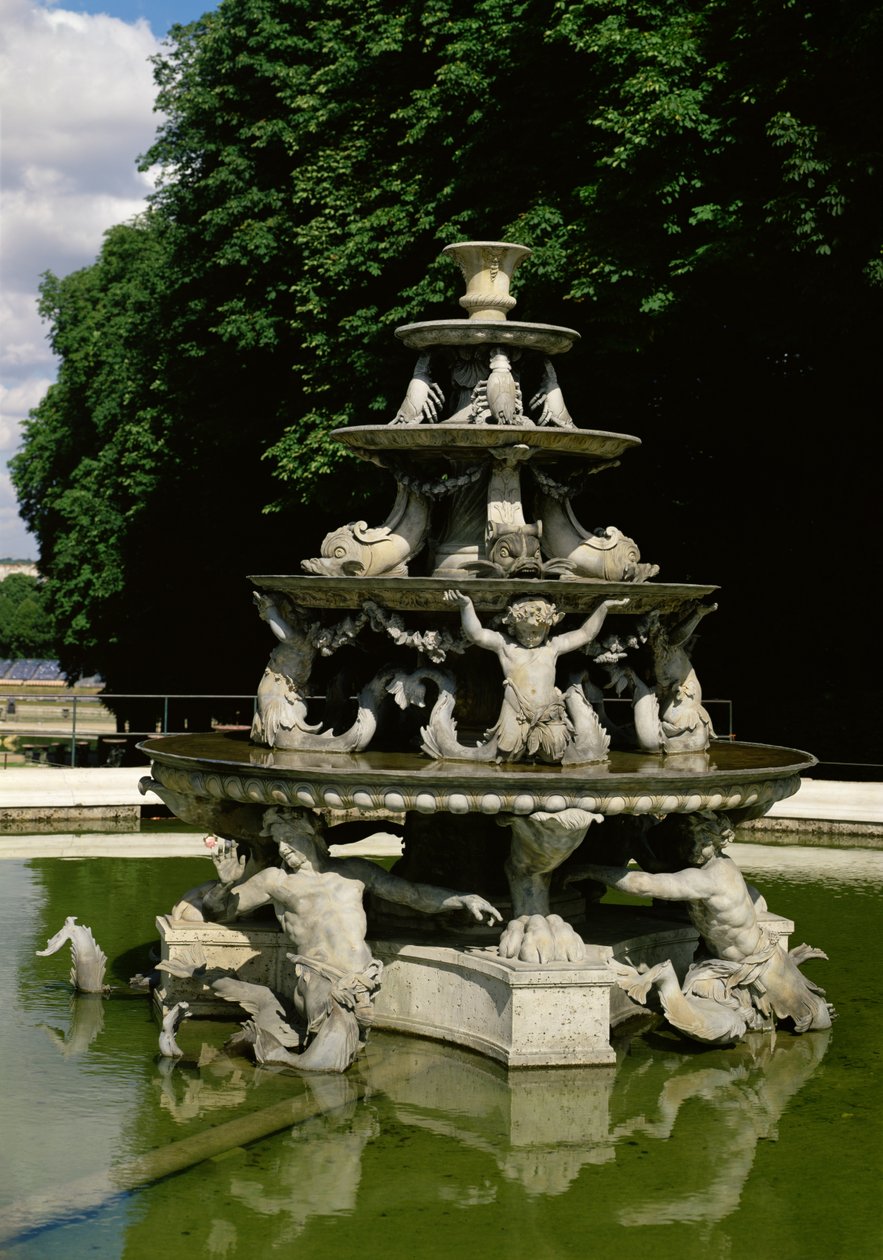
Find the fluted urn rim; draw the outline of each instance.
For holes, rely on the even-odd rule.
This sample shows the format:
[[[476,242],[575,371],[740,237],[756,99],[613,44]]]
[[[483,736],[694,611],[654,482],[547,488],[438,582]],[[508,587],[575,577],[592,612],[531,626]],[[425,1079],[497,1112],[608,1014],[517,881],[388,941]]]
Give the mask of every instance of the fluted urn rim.
[[[470,320],[478,323],[503,319],[517,303],[509,292],[511,278],[522,261],[532,253],[531,248],[516,243],[488,241],[466,241],[449,244],[441,251],[457,262],[466,282],[466,293],[458,301],[466,311]]]
[[[533,252],[531,248],[520,243],[489,240],[468,240],[450,243],[443,248],[442,253],[452,253],[456,250],[468,247],[485,248],[503,250],[512,250],[521,251],[524,258]]]

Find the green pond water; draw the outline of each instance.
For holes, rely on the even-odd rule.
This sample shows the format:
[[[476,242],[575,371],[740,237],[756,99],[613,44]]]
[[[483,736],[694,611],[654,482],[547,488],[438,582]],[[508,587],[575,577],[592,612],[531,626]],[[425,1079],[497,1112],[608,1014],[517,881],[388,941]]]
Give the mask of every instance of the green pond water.
[[[825,986],[840,1015],[831,1033],[760,1035],[728,1050],[704,1050],[655,1029],[623,1044],[616,1068],[507,1073],[487,1060],[432,1043],[373,1033],[367,1055],[342,1079],[267,1072],[222,1052],[232,1024],[190,1020],[177,1035],[186,1059],[174,1064],[157,1060],[157,1029],[146,997],[128,991],[128,977],[147,968],[155,916],[206,875],[206,863],[188,859],[37,859],[0,861],[0,1051],[3,1067],[0,1136],[0,1254],[19,1260],[234,1258],[273,1254],[327,1258],[490,1256],[684,1260],[883,1256],[880,1198],[883,1144],[882,997],[871,969],[879,932],[883,855],[808,851],[807,865],[780,874],[775,849],[757,849],[758,872],[742,862],[775,910],[797,920],[795,937],[827,950],[830,960],[809,962],[806,973]],[[71,912],[92,927],[109,960],[110,998],[73,997],[68,984],[69,948],[47,958],[34,957]],[[259,1141],[222,1127],[218,1153],[204,1161],[186,1140],[249,1115],[265,1127],[292,1100],[299,1118]],[[157,1180],[153,1152],[183,1152],[184,1170]],[[141,1155],[142,1184],[120,1192],[120,1170]]]

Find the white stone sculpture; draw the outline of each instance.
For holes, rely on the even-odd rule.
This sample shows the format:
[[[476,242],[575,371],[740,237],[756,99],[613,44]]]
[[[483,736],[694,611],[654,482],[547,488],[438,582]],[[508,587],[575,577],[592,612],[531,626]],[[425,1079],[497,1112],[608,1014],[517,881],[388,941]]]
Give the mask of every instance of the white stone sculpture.
[[[549,913],[551,875],[582,843],[591,824],[603,822],[603,815],[571,807],[554,812],[539,810],[526,815],[503,814],[499,817],[498,823],[511,829],[512,841],[505,867],[515,916]]]
[[[696,604],[687,613],[665,618],[654,612],[645,620],[642,637],[650,645],[654,669],[654,686],[648,685],[629,664],[616,662],[611,665],[610,674],[613,685],[619,696],[631,691],[634,718],[634,731],[637,745],[648,751],[669,754],[689,754],[706,751],[715,734],[710,716],[702,703],[702,690],[688,654],[693,642],[695,629],[702,617],[716,610],[717,605]]]
[[[569,562],[575,575],[611,581],[645,581],[659,573],[659,565],[641,563],[639,545],[615,526],[589,531],[579,523],[568,500],[562,500],[542,488],[536,496],[535,511],[543,522],[544,538],[544,551],[551,557]]]
[[[366,943],[367,922],[362,898],[368,889],[387,900],[430,914],[465,911],[478,921],[501,922],[501,914],[482,897],[402,880],[372,862],[359,858],[336,859],[329,857],[319,818],[304,811],[270,809],[264,814],[266,832],[276,841],[283,866],[264,869],[249,879],[241,880],[241,862],[232,843],[219,841],[213,855],[220,882],[210,906],[222,921],[231,921],[264,905],[272,905],[284,934],[296,951],[290,956],[296,969],[295,1009],[309,1036],[297,1065],[311,1070],[345,1071],[354,1058],[371,1019],[371,996],[380,982],[380,967]]]
[[[36,956],[43,957],[54,954],[66,943],[70,943],[71,961],[70,982],[81,993],[103,993],[109,991],[104,982],[107,958],[97,943],[90,927],[76,923],[76,916],[68,916],[62,927],[48,942],[44,949],[36,952]]]
[[[395,501],[387,519],[381,527],[369,527],[365,520],[351,522],[328,534],[321,545],[319,557],[302,560],[302,569],[317,575],[362,577],[383,576],[407,576],[407,562],[421,550],[428,529],[431,503],[426,497],[399,483]]]
[[[272,597],[255,593],[254,600],[261,617],[269,626],[279,642],[272,652],[258,688],[257,706],[250,737],[258,743],[274,747],[282,732],[306,734],[321,731],[321,724],[312,725],[307,722],[306,693],[316,651],[314,639],[319,624],[308,624],[298,617],[284,618]]]
[[[688,654],[696,628],[703,617],[716,610],[717,604],[705,605],[697,604],[686,614],[664,617],[654,612],[648,619],[648,640],[653,654],[659,710],[660,735],[663,750],[668,753],[702,751],[707,748],[714,733],[711,719],[703,705],[701,688]]]
[[[189,1004],[185,1001],[179,1001],[163,1014],[161,1029],[159,1036],[159,1053],[163,1058],[174,1059],[183,1057],[183,1052],[176,1042],[176,1034],[184,1019],[192,1016]]]
[[[433,379],[431,372],[431,352],[426,352],[419,357],[416,364],[404,398],[391,424],[418,424],[424,421],[435,424],[440,417],[440,410],[446,400],[440,387]]]
[[[324,629],[317,623],[308,624],[297,614],[286,621],[271,597],[255,595],[255,599],[262,617],[267,621],[279,641],[272,653],[258,689],[257,706],[251,732],[252,742],[276,748],[318,751],[357,752],[368,746],[376,731],[379,707],[385,696],[401,690],[400,672],[393,669],[381,670],[363,687],[358,697],[356,716],[348,729],[338,734],[320,724],[307,723],[306,693],[317,649],[329,656],[341,642],[346,641],[370,619],[367,612],[330,630]]]
[[[452,382],[458,402],[466,395],[466,401],[441,423],[446,426],[461,425],[500,425],[533,427],[534,422],[524,413],[520,379],[514,356],[511,350],[495,345],[471,355],[460,355],[452,372]]]
[[[543,356],[543,378],[539,389],[530,402],[530,406],[541,413],[535,422],[540,425],[550,424],[555,427],[566,428],[576,428],[574,422],[566,406],[561,388],[558,382],[557,374],[549,356]]]
[[[556,812],[536,811],[528,815],[503,815],[498,819],[499,825],[511,827],[512,841],[505,869],[512,899],[513,917],[500,939],[499,952],[501,956],[544,964],[555,961],[579,962],[585,955],[585,944],[574,929],[559,916],[550,912],[550,887],[552,874],[581,844],[591,823],[603,822],[603,816],[575,808],[567,808]]]
[[[834,1012],[821,989],[803,975],[798,965],[811,957],[826,957],[804,944],[787,953],[775,938],[768,936],[758,918],[757,906],[738,867],[721,850],[734,834],[727,824],[714,813],[705,812],[678,819],[685,842],[685,869],[653,873],[589,864],[568,876],[568,882],[589,878],[626,893],[684,903],[710,957],[695,962],[677,996],[673,969],[665,962],[643,973],[629,967],[620,971],[619,982],[636,1000],[645,1001],[650,987],[656,985],[668,1021],[692,1038],[717,1044],[738,1039],[747,1029],[761,1027],[773,1020],[790,1020],[797,1032],[829,1028]]]
[[[240,980],[234,972],[217,967],[209,968],[202,948],[197,945],[157,964],[159,971],[200,983],[225,1001],[244,1009],[251,1016],[227,1045],[230,1050],[250,1049],[256,1061],[262,1065],[282,1065],[309,1068],[309,1059],[303,1056],[295,1057],[294,1052],[303,1045],[304,1037],[289,1024],[285,1009],[277,996],[268,986]]]
[[[489,754],[507,762],[528,759],[557,763],[563,762],[576,734],[563,693],[555,686],[555,666],[560,656],[583,647],[598,635],[610,608],[626,604],[629,600],[604,600],[577,630],[549,638],[550,629],[563,617],[549,600],[525,595],[511,603],[503,619],[509,634],[487,629],[480,622],[471,599],[459,590],[446,591],[445,598],[459,607],[464,635],[474,644],[497,655],[503,670],[504,699],[499,718],[487,737]]]
[[[763,1018],[758,994],[767,974],[785,1004],[810,992],[796,966],[809,952],[769,952],[744,923],[729,943],[719,899],[742,915],[738,881],[705,894],[716,864],[662,852],[658,866],[647,835],[665,835],[651,820],[719,808],[729,819],[757,817],[796,789],[811,755],[715,739],[689,655],[690,640],[715,586],[660,582],[633,539],[616,526],[584,529],[572,507],[595,474],[614,469],[639,436],[576,427],[559,383],[560,361],[580,340],[574,329],[511,319],[510,279],[529,249],[506,242],[466,241],[446,249],[466,277],[465,318],[423,320],[394,330],[415,366],[390,423],[354,423],[330,435],[340,446],[393,479],[397,496],[383,524],[374,529],[351,508],[297,573],[252,576],[275,646],[260,685],[251,742],[219,732],[146,741],[154,778],[141,780],[182,818],[240,843],[249,863],[224,855],[224,881],[190,891],[162,921],[163,947],[171,960],[217,915],[224,920],[247,904],[272,906],[284,932],[257,922],[204,930],[212,952],[200,1003],[214,1012],[234,997],[252,1016],[240,1039],[260,1062],[342,1070],[352,1060],[372,1011],[390,1027],[444,1036],[512,1065],[613,1062],[609,1030],[635,1012],[606,964],[614,949],[648,971],[621,965],[618,983],[639,998],[661,1003],[683,1030],[720,1044]],[[578,894],[551,896],[554,874],[600,815],[611,818],[598,839],[609,867],[636,856],[646,878],[686,883],[712,955],[680,984],[696,932],[686,923],[661,932],[653,908],[622,911],[627,937],[614,936],[607,908],[601,942]],[[406,929],[430,937],[408,912],[379,906],[371,950],[365,945],[362,893],[384,881],[411,908],[433,909],[450,897],[439,886],[470,886],[494,899],[505,865],[512,907],[497,951],[402,941]],[[373,865],[333,864],[304,809],[369,825],[404,827],[403,871],[430,890],[423,902]],[[618,726],[609,687],[633,699],[630,716]],[[348,648],[339,670],[314,667],[342,646]],[[169,985],[153,992],[158,1003],[192,996]],[[385,963],[384,986],[376,1003],[377,958]],[[494,819],[510,831],[508,858]]]
[[[717,998],[702,995],[706,964],[694,964],[688,972],[682,987],[671,961],[667,960],[650,967],[643,963],[637,968],[614,959],[610,964],[617,977],[617,984],[635,1001],[646,1005],[652,989],[656,991],[659,1003],[668,1023],[689,1038],[708,1044],[729,1045],[741,1039],[747,1031],[765,1027],[746,991],[737,987],[727,991],[724,983]],[[697,971],[699,982],[694,990],[693,977]]]
[[[447,245],[443,252],[452,258],[460,268],[467,285],[466,292],[459,300],[461,307],[467,311],[470,321],[493,322],[504,319],[517,303],[510,293],[510,283],[515,270],[530,254],[530,249],[520,244],[505,242],[471,241]]]

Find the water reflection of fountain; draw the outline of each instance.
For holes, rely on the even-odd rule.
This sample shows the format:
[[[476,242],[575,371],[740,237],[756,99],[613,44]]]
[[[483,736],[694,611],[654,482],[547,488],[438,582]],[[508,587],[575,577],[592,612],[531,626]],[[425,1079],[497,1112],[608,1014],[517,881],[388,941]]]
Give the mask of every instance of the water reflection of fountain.
[[[397,1141],[396,1134],[408,1130],[451,1141],[488,1159],[487,1173],[473,1171],[469,1183],[436,1181],[433,1191],[440,1202],[449,1198],[462,1208],[499,1201],[507,1181],[535,1199],[567,1194],[585,1167],[612,1164],[636,1139],[665,1142],[678,1178],[665,1181],[657,1194],[615,1208],[615,1220],[625,1228],[676,1222],[717,1223],[736,1211],[760,1142],[775,1139],[777,1125],[791,1099],[809,1080],[825,1056],[830,1033],[820,1032],[800,1037],[756,1033],[734,1049],[695,1056],[673,1050],[646,1058],[637,1071],[560,1069],[512,1075],[482,1058],[428,1042],[376,1036],[359,1068],[349,1077],[318,1076],[304,1082],[320,1111],[265,1147],[261,1159],[230,1159],[214,1201],[233,1202],[261,1219],[271,1247],[293,1242],[313,1218],[355,1213],[368,1143]],[[207,1111],[214,1110],[213,1093],[230,1105],[229,1089],[246,1087],[250,1069],[222,1055],[213,1060],[200,1090],[187,1095]],[[204,1255],[232,1255],[245,1236],[241,1210],[227,1217],[222,1213],[205,1222]]]
[[[350,1206],[323,1215],[321,1202],[299,1217],[299,1245],[323,1244],[310,1254],[381,1254],[383,1213],[407,1220],[388,1253],[397,1257],[414,1238],[431,1239],[425,1255],[442,1255],[452,1227],[473,1240],[465,1255],[497,1248],[507,1227],[522,1244],[520,1253],[579,1256],[592,1230],[631,1257],[649,1241],[660,1260],[741,1253],[753,1247],[761,1227],[771,1253],[777,1227],[783,1254],[815,1255],[820,1219],[841,1210],[841,1253],[870,1258],[878,1231],[868,1184],[874,1168],[857,1133],[872,1132],[881,1096],[872,1071],[880,1033],[865,963],[876,929],[883,855],[801,851],[804,865],[842,866],[847,878],[795,883],[761,881],[774,905],[787,904],[808,932],[827,935],[838,997],[846,1009],[832,1036],[750,1038],[743,1048],[694,1052],[683,1042],[657,1031],[634,1038],[616,1068],[581,1072],[583,1090],[608,1077],[605,1088],[582,1100],[588,1111],[577,1124],[563,1090],[543,1095],[536,1083],[559,1072],[509,1074],[489,1061],[426,1042],[377,1033],[347,1080],[365,1095],[357,1105],[378,1132],[362,1143],[357,1174],[347,1173]],[[91,861],[4,863],[0,907],[9,969],[0,972],[0,990],[11,1016],[0,1029],[5,1067],[4,1239],[30,1225],[42,1231],[21,1255],[48,1255],[56,1241],[72,1260],[100,1251],[107,1221],[129,1255],[180,1254],[182,1229],[188,1229],[187,1253],[227,1259],[271,1246],[284,1221],[250,1208],[247,1195],[272,1190],[287,1161],[345,1143],[348,1109],[290,1122],[267,1141],[196,1151],[190,1171],[158,1182],[142,1181],[121,1207],[113,1172],[137,1155],[187,1143],[196,1149],[235,1116],[265,1112],[280,1098],[316,1100],[305,1078],[268,1072],[218,1050],[232,1026],[192,1021],[181,1033],[185,1058],[163,1078],[145,996],[71,1000],[64,961],[34,958],[70,900],[94,923],[112,888],[101,936],[118,984],[145,960],[153,912],[142,891],[166,902],[198,877],[199,864]],[[86,1049],[71,1021],[96,1008],[104,1014],[104,1030]],[[748,871],[782,861],[782,851],[752,845],[738,853]],[[551,1114],[569,1139],[560,1159],[546,1139]],[[451,1057],[450,1089],[431,1087],[438,1057]],[[40,1025],[68,1031],[68,1057],[56,1051]],[[426,1089],[403,1078],[426,1063]],[[812,1073],[828,1047],[822,1072]]]
[[[39,1025],[65,1058],[83,1056],[104,1028],[104,998],[97,994],[74,994],[70,1000],[70,1023],[65,1031],[45,1023]]]
[[[257,1215],[274,1219],[274,1245],[292,1242],[314,1217],[352,1213],[355,1209],[361,1175],[363,1148],[379,1135],[379,1122],[370,1107],[359,1107],[359,1091],[347,1078],[316,1077],[310,1080],[307,1087],[321,1107],[320,1113],[294,1128],[276,1143],[271,1158],[262,1166],[251,1163],[247,1170],[230,1173],[229,1195]]]
[[[616,1140],[638,1133],[671,1143],[673,1158],[680,1158],[682,1146],[698,1176],[692,1181],[685,1177],[671,1196],[617,1208],[617,1218],[624,1226],[722,1220],[736,1209],[754,1161],[759,1141],[775,1140],[777,1125],[791,1098],[801,1089],[820,1065],[829,1043],[830,1029],[799,1038],[768,1033],[754,1035],[730,1052],[723,1065],[705,1066],[703,1061],[667,1059],[652,1063],[650,1072],[663,1074],[655,1111],[650,1118],[642,1114],[615,1127]],[[708,1136],[702,1147],[708,1157],[696,1162],[695,1126],[691,1125],[681,1140],[677,1124],[683,1108],[700,1102],[704,1113],[703,1133]]]

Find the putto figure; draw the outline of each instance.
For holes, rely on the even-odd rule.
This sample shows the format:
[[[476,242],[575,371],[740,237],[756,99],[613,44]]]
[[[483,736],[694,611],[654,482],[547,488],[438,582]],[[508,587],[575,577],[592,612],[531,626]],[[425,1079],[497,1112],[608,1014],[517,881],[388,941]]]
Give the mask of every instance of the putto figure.
[[[304,811],[269,808],[264,815],[265,833],[276,841],[282,866],[268,867],[243,880],[244,865],[233,842],[217,840],[211,853],[220,879],[214,894],[204,896],[203,907],[222,921],[231,921],[271,904],[284,934],[296,952],[288,955],[295,966],[294,1006],[306,1033],[303,1052],[290,1057],[291,1066],[320,1071],[344,1071],[354,1059],[372,1017],[371,996],[380,983],[381,964],[373,958],[366,942],[367,921],[362,899],[367,889],[387,900],[430,914],[464,910],[479,922],[500,923],[502,915],[482,897],[403,880],[370,861],[358,857],[330,858],[319,818]]]
[[[577,732],[564,695],[555,684],[556,663],[560,656],[586,646],[599,634],[610,608],[628,603],[628,599],[603,601],[578,629],[549,638],[550,630],[564,618],[552,602],[542,597],[524,596],[512,602],[502,620],[509,633],[487,629],[480,621],[470,598],[458,590],[448,590],[444,599],[459,605],[463,633],[472,643],[496,654],[503,669],[504,696],[500,716],[487,738],[494,741],[498,758],[509,761],[532,759],[552,763],[562,762]]]

